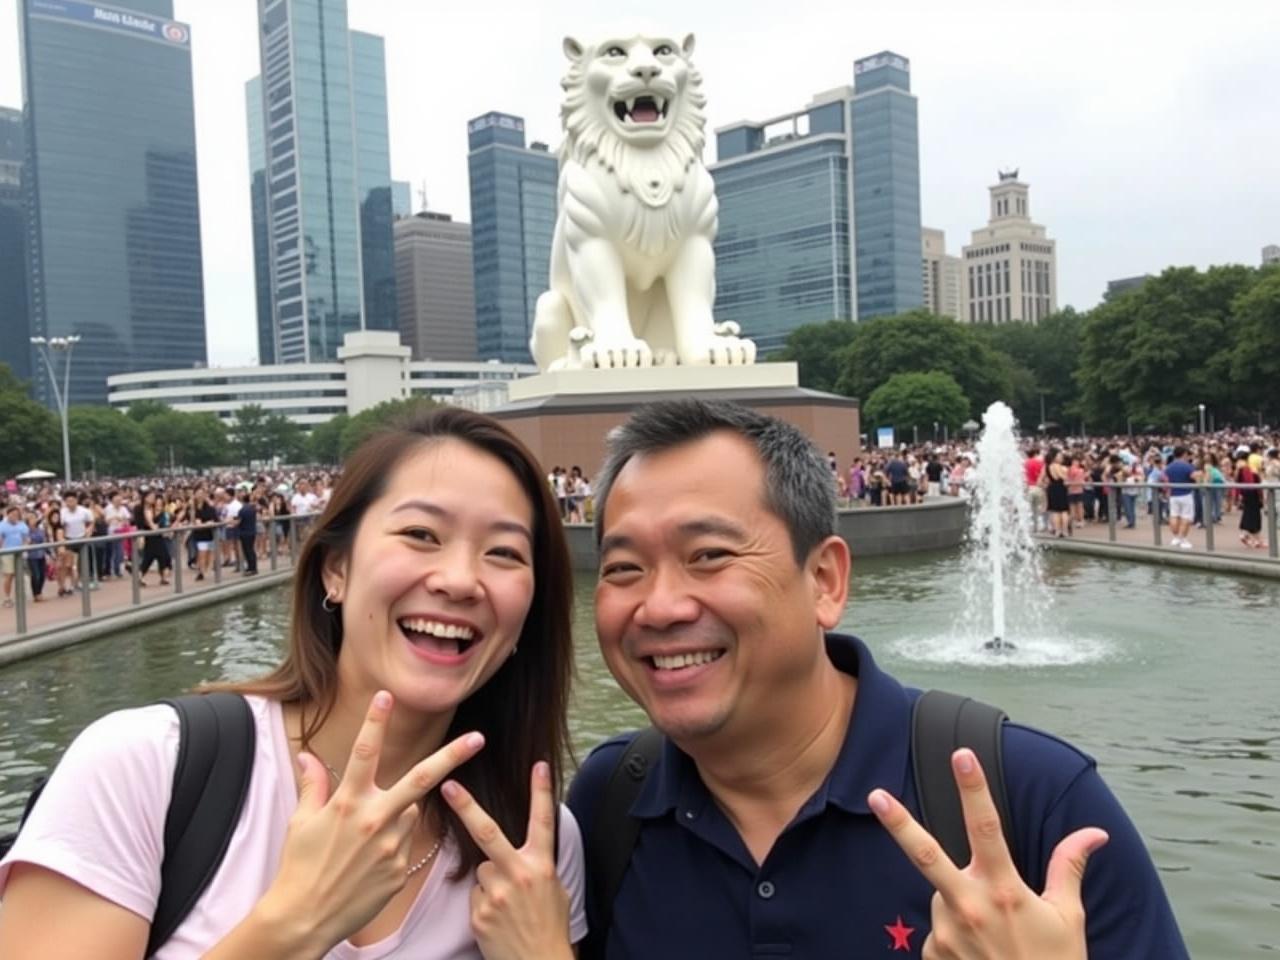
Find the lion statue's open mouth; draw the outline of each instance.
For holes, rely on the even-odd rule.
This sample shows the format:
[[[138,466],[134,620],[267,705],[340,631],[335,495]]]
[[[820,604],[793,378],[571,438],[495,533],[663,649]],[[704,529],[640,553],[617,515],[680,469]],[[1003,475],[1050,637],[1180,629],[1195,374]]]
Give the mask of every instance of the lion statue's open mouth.
[[[701,77],[691,61],[695,39],[689,34],[682,43],[666,37],[640,34],[588,43],[567,37],[563,47],[571,65],[561,83],[566,95],[560,112],[565,132],[558,189],[559,209],[551,257],[550,289],[538,299],[531,339],[532,354],[542,370],[582,367],[639,367],[657,364],[742,364],[755,362],[755,343],[737,337],[736,324],[715,324],[712,312],[715,290],[713,249],[718,209],[712,178],[701,162],[705,122]]]

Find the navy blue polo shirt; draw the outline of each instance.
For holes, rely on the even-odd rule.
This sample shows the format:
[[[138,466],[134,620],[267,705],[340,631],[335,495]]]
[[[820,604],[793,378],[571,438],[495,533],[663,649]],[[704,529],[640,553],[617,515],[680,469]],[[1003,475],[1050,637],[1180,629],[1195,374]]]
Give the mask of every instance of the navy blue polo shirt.
[[[738,833],[711,797],[691,759],[668,740],[630,811],[644,822],[615,903],[605,952],[609,960],[649,958],[794,958],[918,957],[929,930],[932,889],[870,812],[866,797],[876,786],[889,790],[919,818],[910,757],[911,708],[920,691],[906,688],[877,667],[866,646],[855,637],[829,634],[826,648],[835,666],[859,679],[850,727],[831,773],[778,839],[762,864],[756,864]],[[1037,891],[1043,889],[1048,861],[1056,842],[1082,826],[1102,826],[1112,838],[1089,862],[1084,885],[1090,960],[1177,960],[1188,956],[1154,866],[1134,826],[1096,772],[1093,759],[1049,735],[1010,722],[1003,735],[1006,782],[1020,871]],[[591,752],[575,779],[567,799],[589,848],[593,841],[595,806],[629,740],[630,734],[612,739]],[[595,915],[588,895],[588,917]]]

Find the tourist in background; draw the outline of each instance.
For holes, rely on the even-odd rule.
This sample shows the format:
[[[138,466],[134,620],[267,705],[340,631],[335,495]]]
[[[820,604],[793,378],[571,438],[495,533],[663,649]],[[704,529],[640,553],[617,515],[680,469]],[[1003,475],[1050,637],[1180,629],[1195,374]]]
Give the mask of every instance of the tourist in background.
[[[191,535],[196,547],[197,566],[196,581],[202,581],[211,571],[215,561],[214,550],[215,529],[218,523],[218,512],[215,506],[208,498],[206,489],[201,485],[196,491],[193,503],[193,522],[199,526]]]
[[[21,508],[16,504],[10,504],[5,508],[3,517],[0,521],[0,549],[7,549],[25,546],[30,543],[30,527],[22,518]],[[3,607],[10,607],[14,605],[13,594],[15,581],[19,590],[25,589],[17,578],[19,554],[7,554],[0,558],[0,569],[3,573]]]
[[[1029,450],[1024,465],[1024,474],[1033,521],[1033,532],[1048,531],[1046,485],[1040,481],[1045,468],[1045,462],[1038,447],[1033,445]]]
[[[105,509],[108,535],[115,535],[122,532],[121,528],[130,518],[130,511],[125,507],[119,490],[112,490],[109,495],[108,503]],[[122,540],[116,540],[108,544],[108,562],[103,571],[104,575],[108,573],[117,579],[123,576],[124,549]]]
[[[1172,458],[1165,469],[1165,480],[1169,487],[1169,507],[1171,544],[1182,549],[1193,549],[1188,537],[1194,519],[1196,492],[1192,486],[1196,481],[1196,467],[1191,463],[1190,452],[1186,447],[1179,445],[1172,452]]]
[[[1073,526],[1083,526],[1085,520],[1083,507],[1086,473],[1080,456],[1067,455],[1063,461],[1066,468],[1067,486],[1070,521],[1069,531]]]
[[[1241,517],[1239,525],[1241,542],[1247,547],[1259,549],[1265,545],[1260,538],[1262,523],[1262,490],[1257,485],[1261,483],[1261,478],[1251,465],[1251,458],[1243,455],[1236,463],[1235,482],[1244,485],[1240,490],[1240,508]]]
[[[67,542],[66,530],[62,520],[62,508],[56,500],[51,503],[46,514],[46,525],[49,535],[50,542],[54,544],[54,573],[58,588],[58,597],[62,597],[73,593],[75,561],[74,556]]]
[[[78,564],[91,562],[89,557],[83,554],[84,544],[79,542],[88,537],[92,530],[93,518],[92,512],[80,503],[79,496],[74,490],[64,494],[61,512],[61,520],[67,546],[71,583],[78,586],[81,571]]]
[[[110,576],[110,542],[100,542],[94,544],[89,552],[92,558],[91,571],[91,586],[96,586],[97,582]],[[92,533],[93,538],[107,537],[109,526],[106,510],[107,502],[101,494],[94,494],[89,500],[89,508],[93,516]]]
[[[140,547],[139,586],[147,587],[146,577],[153,563],[159,566],[159,582],[161,586],[168,585],[168,575],[170,568],[170,557],[164,538],[154,532],[162,529],[160,521],[162,507],[155,491],[146,491],[134,512],[134,526],[139,533],[151,534],[134,539],[141,541]]]
[[[234,526],[241,556],[244,576],[256,575],[258,571],[256,543],[258,532],[257,505],[251,497],[251,490],[241,489],[238,494],[240,505],[234,521]]]
[[[1046,457],[1046,466],[1041,478],[1046,490],[1046,503],[1050,518],[1052,534],[1059,538],[1065,538],[1070,531],[1071,505],[1067,488],[1068,462],[1070,458],[1055,448],[1050,448]]]
[[[40,603],[43,599],[42,593],[48,573],[49,553],[48,549],[34,549],[27,554],[27,565],[34,601]],[[30,508],[24,516],[29,529],[29,542],[32,546],[47,543],[49,539],[45,523],[38,512]]]

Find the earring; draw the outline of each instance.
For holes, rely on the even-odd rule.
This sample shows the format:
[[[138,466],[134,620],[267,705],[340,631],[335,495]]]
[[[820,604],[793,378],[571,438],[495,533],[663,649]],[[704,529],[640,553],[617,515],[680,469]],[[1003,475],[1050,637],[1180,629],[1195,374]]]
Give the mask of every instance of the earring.
[[[337,608],[337,604],[336,597],[327,594],[322,600],[321,606],[326,612],[331,613],[335,612]]]
[[[518,642],[512,646],[513,647],[509,654],[509,657],[513,657],[517,654],[518,650]]]

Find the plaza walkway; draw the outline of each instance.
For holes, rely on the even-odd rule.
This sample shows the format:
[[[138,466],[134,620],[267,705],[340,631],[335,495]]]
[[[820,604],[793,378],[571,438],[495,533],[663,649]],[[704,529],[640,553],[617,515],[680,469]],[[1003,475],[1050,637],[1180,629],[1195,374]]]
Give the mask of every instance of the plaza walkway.
[[[253,580],[232,567],[222,567],[219,583],[211,573],[204,581],[195,581],[195,570],[182,569],[182,594],[176,592],[176,575],[167,586],[159,586],[155,569],[149,576],[150,585],[139,590],[139,604],[134,605],[132,583],[128,575],[121,579],[109,579],[100,583],[98,589],[89,591],[89,614],[85,614],[83,593],[79,589],[72,596],[58,597],[56,581],[46,583],[41,601],[33,604],[28,581],[25,606],[26,634],[30,635],[99,619],[113,614],[170,604],[177,598],[186,598],[225,591],[230,586]],[[16,607],[0,608],[0,646],[19,638]],[[261,559],[259,563],[259,578],[273,580],[270,559]],[[286,551],[277,556],[277,571],[288,571],[290,559]]]
[[[1214,525],[1212,550],[1208,547],[1208,531],[1193,527],[1188,537],[1194,548],[1188,550],[1171,545],[1172,536],[1167,525],[1160,528],[1161,544],[1155,544],[1152,517],[1141,513],[1134,529],[1126,529],[1122,521],[1116,525],[1114,545],[1192,556],[1199,555],[1217,556],[1252,561],[1270,561],[1280,565],[1280,561],[1272,557],[1269,541],[1266,548],[1256,549],[1244,546],[1240,540],[1239,511],[1225,515],[1221,523]],[[1111,544],[1110,531],[1107,522],[1094,522],[1076,526],[1069,540],[1088,543]],[[1041,534],[1036,538],[1046,543],[1052,543],[1053,539],[1047,534]],[[1265,523],[1262,538],[1266,539]]]

